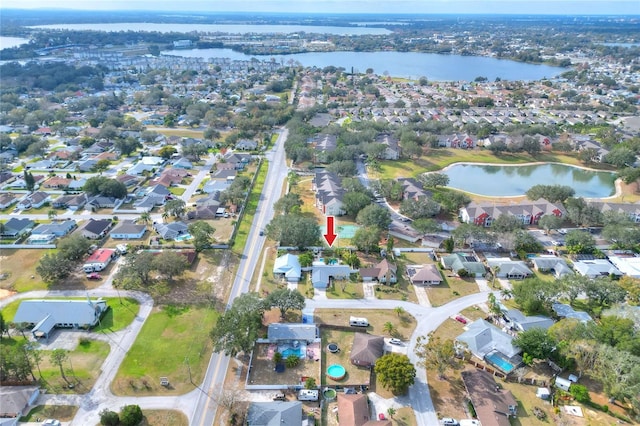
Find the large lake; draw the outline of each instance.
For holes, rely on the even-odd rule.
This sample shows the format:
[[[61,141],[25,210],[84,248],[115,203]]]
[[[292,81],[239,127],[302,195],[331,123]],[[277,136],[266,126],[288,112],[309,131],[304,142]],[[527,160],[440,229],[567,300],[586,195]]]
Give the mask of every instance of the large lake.
[[[472,81],[479,76],[485,77],[492,81],[498,77],[504,80],[519,80],[528,81],[554,77],[565,71],[565,68],[523,63],[514,61],[475,56],[445,55],[429,53],[399,52],[318,52],[284,55],[248,55],[228,49],[190,49],[184,50],[163,51],[162,54],[186,57],[219,58],[229,58],[233,60],[247,60],[254,58],[265,60],[273,59],[284,64],[291,60],[299,62],[302,66],[323,68],[329,66],[342,67],[349,71],[353,68],[357,71],[364,73],[367,68],[373,69],[376,74],[415,79],[423,76],[436,81]]]
[[[109,32],[132,31],[160,32],[165,33],[171,32],[186,33],[192,32],[246,34],[286,34],[303,32],[310,33],[341,35],[378,35],[391,34],[392,32],[383,28],[353,27],[321,26],[289,25],[267,25],[217,24],[175,24],[153,23],[105,23],[101,24],[58,24],[35,26],[29,28],[35,28],[52,29],[105,31]]]
[[[0,36],[0,50],[7,48],[15,47],[19,46],[23,44],[29,43],[29,40],[25,38],[11,37]]]
[[[588,198],[602,198],[614,195],[615,191],[615,173],[587,170],[567,165],[546,163],[545,164],[523,165],[494,165],[454,164],[441,172],[449,176],[449,187],[480,195],[491,196],[517,196],[524,195],[528,189],[537,184],[552,185],[564,185],[572,187],[575,191],[576,196]]]

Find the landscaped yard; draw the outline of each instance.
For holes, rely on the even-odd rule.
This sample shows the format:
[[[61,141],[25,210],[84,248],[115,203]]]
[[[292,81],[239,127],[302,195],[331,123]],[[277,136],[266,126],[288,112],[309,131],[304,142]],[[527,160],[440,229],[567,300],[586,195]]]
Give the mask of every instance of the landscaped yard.
[[[275,364],[272,357],[273,349],[269,351],[269,344],[257,344],[254,350],[248,384],[255,385],[300,385],[302,377],[311,377],[315,379],[316,383],[320,383],[320,361],[315,359],[301,358],[298,366],[291,368],[286,367],[283,372],[278,372],[274,371]],[[314,350],[320,355],[321,347]]]
[[[118,395],[174,395],[186,393],[194,388],[193,383],[200,383],[204,376],[211,350],[211,342],[208,335],[220,313],[208,308],[184,307],[170,306],[155,308],[143,326],[134,344],[125,358],[111,387],[113,392]],[[170,384],[167,388],[159,384],[160,377],[168,377]]]
[[[321,370],[321,379],[320,384],[331,386],[366,385],[370,384],[371,371],[368,368],[358,367],[350,363],[350,357],[351,349],[356,331],[364,332],[365,330],[359,330],[354,328],[353,332],[349,331],[330,330],[321,328],[321,337],[322,341],[321,346],[323,352]],[[345,368],[346,372],[344,379],[337,381],[330,378],[326,374],[328,366],[338,364]],[[340,349],[338,353],[332,353],[326,350],[328,343],[337,343]]]
[[[474,279],[470,278],[463,279],[453,276],[448,275],[447,271],[443,271],[443,282],[437,286],[426,286],[426,291],[432,306],[437,307],[447,303],[457,298],[480,292],[479,288]]]
[[[390,322],[394,327],[394,331],[393,336],[404,340],[408,339],[412,334],[416,326],[416,321],[411,315],[406,312],[399,314],[391,310],[373,309],[367,309],[361,310],[355,309],[346,311],[339,309],[317,309],[315,312],[315,322],[319,324],[328,324],[344,326],[349,326],[349,316],[364,317],[368,319],[370,326],[365,328],[363,327],[354,328],[354,331],[365,331],[368,333],[382,336],[389,337],[389,333],[384,331],[384,324]]]
[[[359,299],[364,298],[363,283],[359,282],[353,282],[349,280],[337,280],[327,289],[326,294],[329,299]]]

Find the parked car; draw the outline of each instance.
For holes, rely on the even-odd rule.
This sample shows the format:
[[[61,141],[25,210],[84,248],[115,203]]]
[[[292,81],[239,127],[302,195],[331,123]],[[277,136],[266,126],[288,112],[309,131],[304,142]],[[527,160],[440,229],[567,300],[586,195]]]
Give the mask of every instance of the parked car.
[[[563,229],[559,229],[558,232],[559,233],[563,235],[567,234],[568,231],[566,229],[562,228]]]
[[[395,345],[402,345],[402,341],[400,339],[396,338],[391,338],[389,341],[390,344]]]
[[[385,420],[386,420],[386,418],[384,414],[383,413],[379,413],[378,415],[378,419],[382,421]]]
[[[41,424],[44,426],[61,426],[61,422],[59,420],[53,419],[47,419]]]
[[[272,399],[275,401],[286,401],[286,397],[284,393],[276,393],[273,397]]]
[[[98,280],[102,279],[102,276],[99,274],[95,272],[94,272],[87,275],[87,279],[92,280]]]
[[[463,324],[467,324],[467,319],[460,315],[457,315],[455,318],[455,320]]]
[[[555,246],[563,246],[564,244],[564,242],[562,241],[558,241],[554,240],[550,242],[552,243],[551,244]]]
[[[260,236],[264,236],[264,230],[260,230],[259,235]]]
[[[452,418],[442,418],[441,421],[442,425],[447,426],[459,426],[459,422],[456,420]]]

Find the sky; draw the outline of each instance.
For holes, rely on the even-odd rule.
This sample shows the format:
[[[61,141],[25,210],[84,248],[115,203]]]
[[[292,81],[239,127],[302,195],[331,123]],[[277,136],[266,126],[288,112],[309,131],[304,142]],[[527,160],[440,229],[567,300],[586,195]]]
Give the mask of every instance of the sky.
[[[640,0],[480,0],[263,0],[120,0],[2,0],[0,8],[39,9],[120,10],[187,11],[216,12],[277,12],[300,13],[406,13],[500,14],[557,14],[568,15],[605,14],[640,15]]]

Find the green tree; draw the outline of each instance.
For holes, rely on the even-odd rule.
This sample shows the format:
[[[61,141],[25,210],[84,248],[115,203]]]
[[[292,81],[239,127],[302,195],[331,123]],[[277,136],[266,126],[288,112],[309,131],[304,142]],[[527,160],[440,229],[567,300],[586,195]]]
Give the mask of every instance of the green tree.
[[[277,216],[266,226],[267,236],[274,241],[280,241],[280,245],[285,246],[293,246],[302,249],[309,246],[317,245],[320,238],[320,229],[315,219],[303,216],[292,214]]]
[[[349,191],[344,194],[343,199],[343,206],[349,216],[356,217],[366,207],[371,205],[371,198],[367,193],[361,192]]]
[[[2,313],[0,310],[0,337],[2,337],[6,332],[8,335],[8,325],[6,321],[5,321]]]
[[[144,418],[141,408],[137,405],[126,405],[121,408],[119,417],[120,419],[120,423],[124,426],[135,426],[140,424]]]
[[[391,335],[396,331],[396,327],[395,326],[392,322],[388,321],[383,324],[383,332],[387,333],[390,335]]]
[[[370,204],[361,210],[357,215],[356,222],[365,226],[378,228],[379,229],[387,229],[391,222],[391,216],[389,210],[376,204]]]
[[[266,297],[266,303],[269,308],[278,308],[280,311],[280,317],[284,319],[288,310],[302,310],[305,305],[305,298],[299,291],[286,288],[281,288],[273,291]]]
[[[228,356],[236,356],[239,352],[249,353],[253,347],[262,327],[262,318],[265,308],[265,303],[254,293],[245,293],[234,300],[232,305],[218,320],[210,333],[215,352],[223,352]]]
[[[65,258],[59,253],[48,253],[42,256],[36,268],[36,272],[40,275],[43,281],[48,284],[55,284],[61,280],[69,276],[72,269],[72,262]]]
[[[522,229],[523,225],[522,220],[515,216],[508,214],[503,214],[494,219],[494,220],[491,224],[491,230],[498,233],[509,233],[513,232],[518,229]]]
[[[603,277],[590,280],[586,280],[584,284],[584,292],[588,299],[590,304],[600,307],[609,306],[613,304],[623,302],[626,296],[626,292],[617,282],[608,277]]]
[[[165,277],[169,282],[173,282],[174,278],[184,273],[189,266],[185,257],[180,253],[170,250],[165,250],[156,256],[152,263],[153,269]]]
[[[102,195],[107,197],[122,198],[126,197],[127,193],[127,189],[125,185],[117,180],[109,178],[105,176],[92,176],[85,183],[83,190],[90,195]]]
[[[514,338],[513,343],[516,346],[520,348],[526,353],[532,356],[533,358],[542,360],[547,359],[556,348],[557,343],[549,334],[545,329],[537,327],[521,332]]]
[[[24,170],[23,175],[23,181],[24,179],[26,189],[30,192],[33,192],[35,188],[35,179],[32,174],[26,170]]]
[[[532,186],[529,190],[526,191],[527,198],[533,201],[540,199],[544,199],[552,203],[556,203],[563,202],[569,198],[574,196],[575,190],[569,186],[561,185],[545,185],[540,184]]]
[[[293,354],[290,354],[285,360],[285,364],[287,368],[293,368],[297,367],[300,363],[300,359],[297,355]]]
[[[441,207],[439,203],[427,197],[423,196],[417,199],[409,198],[402,201],[400,208],[401,213],[413,219],[432,217],[440,213]]]
[[[210,247],[214,240],[213,235],[215,232],[215,228],[208,223],[203,221],[197,221],[188,225],[188,231],[193,237],[193,243],[196,251],[199,252],[203,251],[205,249]]]
[[[101,172],[105,171],[110,167],[111,163],[108,159],[102,159],[97,162],[93,168],[96,172]]]
[[[58,244],[58,249],[59,255],[68,260],[74,261],[82,259],[91,247],[91,242],[83,236],[79,234],[73,234],[69,236],[61,239]]]
[[[390,353],[383,356],[377,360],[374,369],[378,379],[383,386],[391,391],[395,394],[405,394],[410,386],[414,384],[416,375],[416,369],[406,355],[397,353]]]
[[[565,238],[565,242],[568,252],[573,254],[582,253],[587,253],[585,254],[593,253],[596,247],[596,242],[594,237],[590,233],[579,230],[571,230],[566,234]]]
[[[181,199],[174,199],[166,202],[164,207],[164,211],[171,215],[175,217],[179,217],[183,215],[185,211],[186,205],[185,201]]]
[[[421,180],[424,186],[428,188],[436,188],[439,186],[447,186],[449,183],[449,176],[445,174],[441,173],[426,173],[421,176]]]
[[[459,209],[471,202],[470,196],[458,191],[452,190],[445,191],[441,190],[441,191],[433,195],[433,200],[440,204],[445,211],[457,215]]]
[[[282,197],[274,203],[273,207],[275,212],[286,215],[292,213],[299,213],[303,203],[300,197],[297,193],[289,192]]]
[[[311,390],[316,389],[317,389],[317,384],[315,378],[311,377],[308,377],[305,381],[305,389]]]
[[[58,213],[55,209],[50,209],[47,214],[49,219],[50,220],[54,220]]]
[[[136,253],[131,253],[125,257],[125,262],[119,269],[114,280],[120,286],[126,287],[141,285],[146,286],[152,283],[152,279],[151,274],[154,269],[154,264],[155,254],[149,251],[141,251]]]
[[[114,146],[122,155],[127,157],[138,149],[142,147],[142,146],[138,140],[132,137],[128,137],[126,138],[121,138],[115,141]]]
[[[439,378],[444,379],[447,371],[458,366],[459,362],[455,356],[456,352],[453,341],[449,339],[443,341],[438,337],[434,337],[432,333],[428,337],[420,336],[417,341],[415,352],[419,359],[418,364],[424,368],[436,370]]]
[[[172,155],[177,153],[177,149],[173,146],[169,145],[165,145],[167,146],[163,146],[158,152],[158,155],[164,159],[169,160],[172,156]]]
[[[543,229],[548,233],[552,230],[558,230],[562,225],[565,220],[561,217],[556,216],[552,214],[545,214],[540,218],[538,222],[538,226]]]
[[[100,424],[106,426],[118,426],[120,423],[120,419],[118,413],[112,411],[105,408],[100,413]]]
[[[50,362],[53,364],[58,366],[61,376],[66,383],[69,384],[69,382],[64,372],[63,363],[68,360],[68,351],[63,349],[54,349],[50,355]]]
[[[367,254],[372,251],[378,251],[381,231],[379,228],[371,227],[361,227],[355,232],[354,236],[351,241],[357,248],[358,250],[363,251]]]

